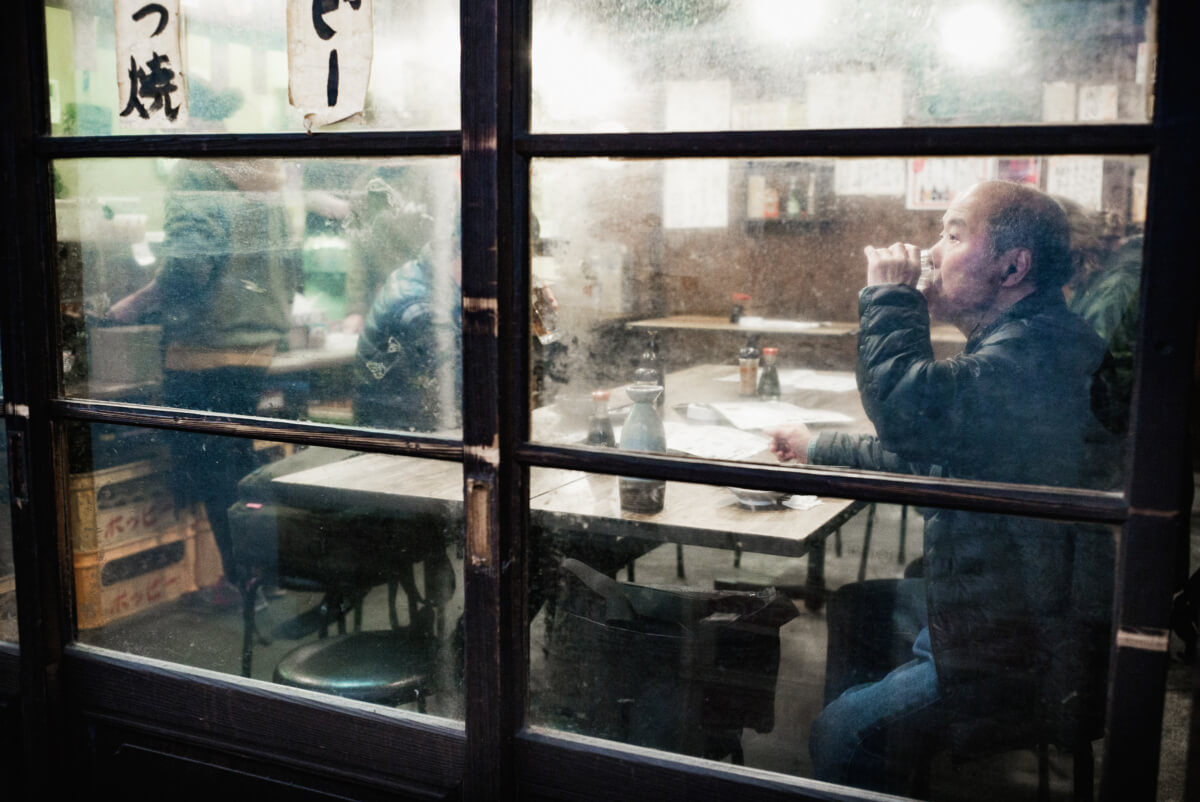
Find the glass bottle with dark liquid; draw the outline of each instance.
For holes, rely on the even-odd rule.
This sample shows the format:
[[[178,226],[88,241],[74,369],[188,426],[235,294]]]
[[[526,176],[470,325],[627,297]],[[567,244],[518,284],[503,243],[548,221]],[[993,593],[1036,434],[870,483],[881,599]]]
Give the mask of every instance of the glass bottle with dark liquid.
[[[590,419],[586,441],[588,445],[603,447],[615,447],[616,443],[613,429],[608,410],[608,405],[610,394],[607,390],[597,390],[592,393],[593,411]]]
[[[620,446],[623,450],[662,453],[666,450],[665,430],[654,404],[661,395],[662,387],[656,383],[653,371],[640,367],[635,374],[635,382],[627,388],[627,393],[634,402],[628,417],[623,425]],[[620,502],[622,510],[652,515],[662,510],[665,496],[665,480],[628,477],[619,477]]]

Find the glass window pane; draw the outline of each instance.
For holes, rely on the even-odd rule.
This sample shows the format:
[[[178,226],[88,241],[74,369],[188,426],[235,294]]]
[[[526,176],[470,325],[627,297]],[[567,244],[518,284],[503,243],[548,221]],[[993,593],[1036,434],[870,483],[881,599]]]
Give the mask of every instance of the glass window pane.
[[[458,463],[108,425],[72,425],[69,438],[71,471],[67,485],[79,641],[191,666],[348,696],[388,706],[403,706],[461,719],[459,652],[451,646],[462,614],[462,477]],[[251,606],[254,630],[246,632],[242,609]]]
[[[10,508],[10,494],[7,447],[6,424],[0,420],[0,448],[4,449],[0,457],[0,640],[16,642],[18,637],[17,605],[15,587],[15,571],[13,557],[13,538]]]
[[[55,162],[65,393],[73,396],[454,435],[460,428],[461,366],[461,259],[456,158],[341,161],[94,159]]]
[[[1147,82],[1153,50],[1153,1],[1072,3],[1007,0],[971,3],[942,0],[689,0],[535,0],[533,7],[533,128],[544,131],[637,131],[809,129],[1038,123],[1140,122],[1146,120],[1152,92]]]
[[[971,787],[974,799],[1009,799],[1030,794],[1037,781],[1036,745],[1042,736],[1063,750],[1050,752],[1055,775],[1070,777],[1071,746],[1102,738],[1115,534],[1104,527],[666,482],[663,508],[655,514],[622,510],[620,485],[629,478],[542,469],[533,472],[530,513],[536,527],[531,604],[531,721],[540,726],[795,775],[937,799]],[[867,733],[864,750],[854,753],[856,727]],[[881,718],[896,714],[894,726],[872,729]],[[911,705],[909,711],[887,709],[890,703]],[[925,790],[907,783],[924,775]]]
[[[775,462],[771,453],[816,464],[980,480],[1109,488],[1119,486],[1123,475],[1141,266],[1147,160],[1139,157],[1051,157],[882,160],[538,160],[532,165],[533,225],[532,440],[551,443],[609,442],[631,450],[681,452],[706,458]],[[648,404],[637,404],[641,383],[665,388]],[[921,250],[931,270],[922,278]]]
[[[119,90],[113,4],[83,0],[48,0],[46,10],[48,63],[52,134],[71,136],[150,133],[280,133],[305,131],[303,112],[289,104],[289,68],[286,0],[182,0],[179,8],[183,21],[182,66],[173,65],[182,76],[173,81],[175,104],[186,91],[189,109],[187,124],[144,128],[127,127],[122,116],[131,99]],[[393,0],[373,3],[373,55],[362,117],[328,126],[324,130],[451,130],[459,127],[459,46],[458,5],[430,0]],[[139,92],[146,106],[153,104],[153,90],[148,97]],[[348,3],[340,15],[352,13]],[[337,32],[328,42],[337,45]],[[148,65],[142,69],[152,79]]]

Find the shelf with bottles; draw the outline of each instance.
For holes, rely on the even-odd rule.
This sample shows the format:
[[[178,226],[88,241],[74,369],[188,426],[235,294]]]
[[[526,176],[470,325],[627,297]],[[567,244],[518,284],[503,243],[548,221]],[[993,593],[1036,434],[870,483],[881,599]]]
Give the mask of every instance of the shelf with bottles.
[[[830,222],[833,214],[833,163],[811,161],[794,162],[759,161],[746,163],[745,225],[748,232],[806,230]]]

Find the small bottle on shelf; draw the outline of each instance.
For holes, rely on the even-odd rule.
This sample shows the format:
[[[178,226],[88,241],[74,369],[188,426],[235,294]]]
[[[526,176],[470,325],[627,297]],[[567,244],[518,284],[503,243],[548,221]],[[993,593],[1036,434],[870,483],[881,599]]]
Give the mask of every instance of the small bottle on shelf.
[[[795,220],[801,218],[801,202],[798,193],[796,177],[792,177],[789,182],[785,206],[786,219]]]
[[[779,400],[781,393],[781,387],[776,363],[777,357],[777,348],[765,346],[762,350],[762,372],[758,382],[757,393],[758,397],[763,400]]]
[[[615,447],[616,443],[613,429],[608,410],[610,394],[608,390],[597,390],[592,393],[593,409],[589,424],[586,441],[588,445],[603,447]]]

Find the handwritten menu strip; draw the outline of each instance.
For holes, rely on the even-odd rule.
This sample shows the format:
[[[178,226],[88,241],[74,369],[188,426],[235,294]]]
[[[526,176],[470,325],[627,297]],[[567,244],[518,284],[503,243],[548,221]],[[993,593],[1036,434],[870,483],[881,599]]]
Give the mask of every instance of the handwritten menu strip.
[[[180,21],[179,0],[165,0],[149,3],[139,0],[114,0],[116,56],[117,60],[118,95],[123,107],[118,116],[121,126],[133,128],[182,128],[188,123],[188,107],[180,44]]]
[[[362,114],[369,82],[373,56],[373,17],[372,0],[289,0],[287,10],[289,89],[290,103],[302,112],[307,130],[341,121]]]

